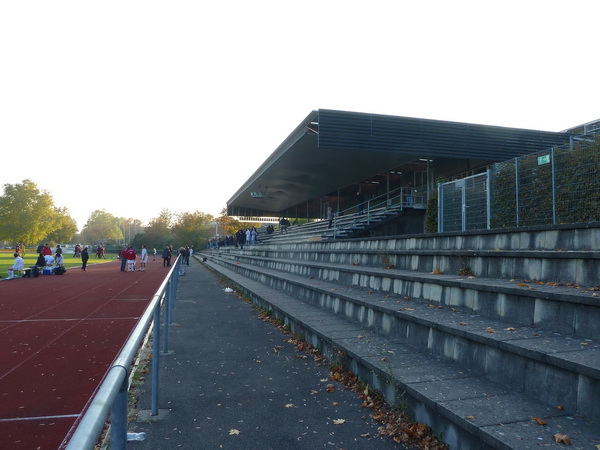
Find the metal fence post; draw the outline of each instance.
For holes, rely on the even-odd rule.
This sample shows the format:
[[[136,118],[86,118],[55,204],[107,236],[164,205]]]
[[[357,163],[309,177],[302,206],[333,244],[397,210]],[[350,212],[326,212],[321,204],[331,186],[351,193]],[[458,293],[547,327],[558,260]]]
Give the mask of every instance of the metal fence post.
[[[552,198],[553,220],[553,225],[557,224],[556,198],[556,174],[555,153],[554,146],[551,150],[551,159],[552,181]]]
[[[444,202],[443,194],[442,183],[438,183],[438,232],[442,232],[444,231],[443,222],[443,200]]]
[[[488,169],[486,172],[486,202],[487,206],[486,210],[487,218],[486,223],[488,231],[491,227],[491,171]]]
[[[515,157],[515,186],[516,208],[516,222],[517,228],[520,224],[520,219],[519,198],[519,161],[518,157]]]
[[[463,179],[462,182],[461,203],[462,201],[461,216],[461,231],[466,231],[466,186],[467,182],[466,179]]]

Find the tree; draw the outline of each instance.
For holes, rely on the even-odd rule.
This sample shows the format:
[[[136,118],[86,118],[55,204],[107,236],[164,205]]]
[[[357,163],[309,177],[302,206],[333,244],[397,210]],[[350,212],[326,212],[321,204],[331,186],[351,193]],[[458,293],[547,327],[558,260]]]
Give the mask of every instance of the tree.
[[[121,234],[121,239],[129,243],[133,243],[137,234],[143,233],[144,228],[142,223],[139,219],[127,218],[123,218],[121,217],[116,219],[119,225],[119,229]]]
[[[139,235],[135,241],[136,243],[141,242],[148,248],[154,247],[159,249],[172,244],[173,239],[171,230],[173,215],[166,209],[161,212],[159,216],[151,220],[145,229],[143,235]]]
[[[56,243],[68,243],[72,241],[78,230],[76,221],[71,217],[67,208],[58,208],[54,207],[58,228],[47,236],[46,240]]]
[[[221,216],[216,219],[217,226],[220,234],[229,235],[233,235],[242,227],[240,222],[236,220],[232,217],[227,215],[227,209],[223,208],[221,212]]]
[[[103,243],[116,236],[118,227],[117,219],[111,214],[103,210],[96,210],[92,212],[81,233],[84,239],[88,243]]]
[[[0,240],[19,242],[28,245],[38,243],[60,227],[61,222],[54,208],[53,199],[48,192],[39,190],[37,186],[33,181],[26,179],[20,184],[4,184],[4,195],[0,197]]]
[[[215,218],[211,215],[197,211],[193,213],[183,213],[178,215],[177,222],[173,225],[172,230],[174,236],[179,246],[184,246],[188,245],[198,247],[203,245],[208,238],[212,236],[214,231],[212,225]]]

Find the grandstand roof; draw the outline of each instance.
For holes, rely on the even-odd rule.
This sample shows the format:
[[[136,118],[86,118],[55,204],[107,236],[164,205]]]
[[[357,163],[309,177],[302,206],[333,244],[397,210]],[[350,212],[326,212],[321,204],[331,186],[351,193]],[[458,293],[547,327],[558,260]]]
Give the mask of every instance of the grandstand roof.
[[[414,118],[330,110],[317,110],[311,112],[292,132],[227,202],[229,215],[270,215],[281,216],[286,211],[343,188],[410,162],[422,159],[437,160],[472,160],[480,163],[501,161],[525,154],[543,150],[568,141],[570,134],[566,132],[553,132]]]

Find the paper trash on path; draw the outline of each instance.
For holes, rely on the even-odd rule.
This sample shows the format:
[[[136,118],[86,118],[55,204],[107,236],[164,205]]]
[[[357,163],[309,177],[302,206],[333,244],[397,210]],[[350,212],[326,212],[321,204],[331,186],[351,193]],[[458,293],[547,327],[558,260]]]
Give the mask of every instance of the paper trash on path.
[[[234,291],[232,290],[234,289],[232,289],[228,287],[229,288],[225,288],[224,291],[229,293]]]

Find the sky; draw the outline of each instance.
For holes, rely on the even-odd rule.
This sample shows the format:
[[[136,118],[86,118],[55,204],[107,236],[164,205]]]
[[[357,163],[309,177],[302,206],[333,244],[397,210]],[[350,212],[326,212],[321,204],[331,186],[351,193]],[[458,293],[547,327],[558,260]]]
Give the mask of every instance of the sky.
[[[559,131],[600,118],[600,103],[597,19],[600,15],[600,3],[596,0],[410,1],[398,0],[241,1],[135,0],[72,1],[0,0],[0,187],[29,179],[51,194],[57,207],[67,207],[81,229],[93,210],[103,209],[115,216],[149,221],[166,209],[175,214],[198,211],[218,216],[238,189],[312,110],[332,109],[543,130]]]

